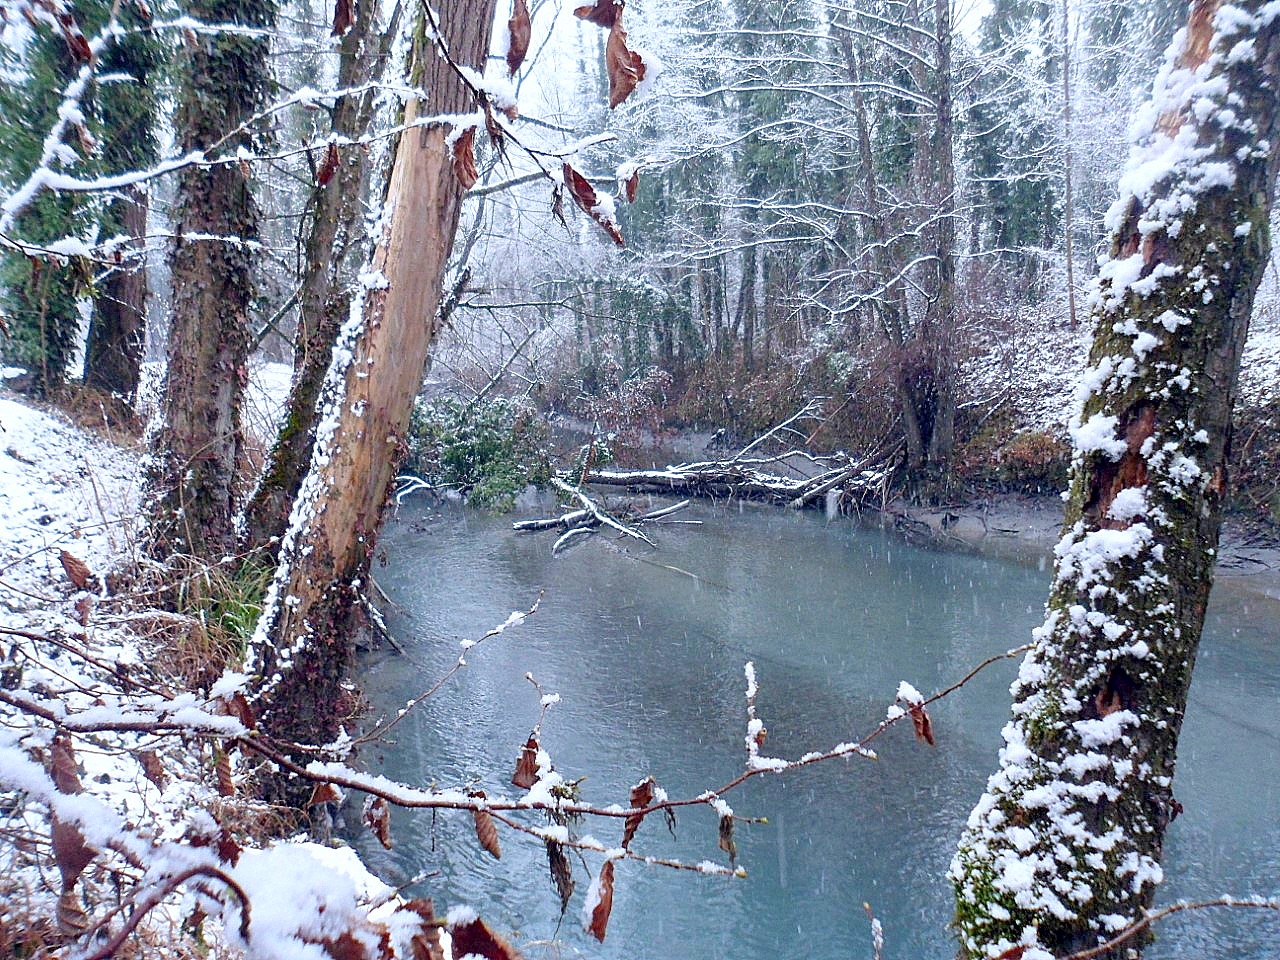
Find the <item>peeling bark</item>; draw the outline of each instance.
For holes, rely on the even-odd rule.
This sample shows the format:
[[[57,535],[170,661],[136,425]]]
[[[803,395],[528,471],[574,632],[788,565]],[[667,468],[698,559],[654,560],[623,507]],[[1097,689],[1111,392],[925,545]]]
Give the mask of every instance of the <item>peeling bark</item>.
[[[281,566],[253,643],[252,667],[261,680],[258,696],[262,723],[276,735],[303,742],[327,741],[338,734],[347,698],[342,688],[360,625],[360,596],[396,468],[402,458],[405,433],[437,327],[443,277],[457,228],[464,189],[453,173],[447,127],[433,124],[407,130],[398,143],[387,193],[387,225],[364,277],[363,295],[353,309],[348,342],[340,341],[325,390],[332,387],[309,473],[300,491],[281,553]],[[474,97],[419,27],[410,74],[415,84],[429,90],[427,102],[410,101],[405,108],[406,125],[421,115],[460,114],[475,109]],[[454,0],[438,9],[449,53],[456,63],[483,70],[494,13],[493,0]]]

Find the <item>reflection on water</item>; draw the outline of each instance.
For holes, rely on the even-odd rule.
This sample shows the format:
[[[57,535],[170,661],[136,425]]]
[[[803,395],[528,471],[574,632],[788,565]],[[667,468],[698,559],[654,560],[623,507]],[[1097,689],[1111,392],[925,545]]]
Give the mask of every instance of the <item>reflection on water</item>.
[[[468,669],[397,727],[374,767],[396,778],[423,784],[474,784],[492,794],[513,794],[507,778],[539,707],[526,673],[564,699],[548,716],[542,741],[566,778],[582,777],[586,800],[625,805],[628,785],[651,773],[675,797],[725,784],[743,767],[743,662],[754,660],[762,687],[757,707],[769,730],[768,753],[790,757],[858,736],[878,722],[902,678],[926,692],[949,684],[990,654],[1023,643],[1039,620],[1049,574],[1032,566],[911,547],[881,531],[761,507],[725,509],[698,506],[681,516],[707,522],[661,528],[661,551],[645,555],[698,577],[634,559],[600,537],[552,560],[554,534],[514,536],[509,521],[448,508],[442,518],[407,509],[380,541],[388,563],[377,577],[399,608],[390,623],[411,657],[382,656],[369,665],[363,686],[377,713],[394,710],[438,678],[458,656],[458,639],[472,638],[547,591],[538,615],[471,653]],[[1004,662],[934,709],[938,747],[917,745],[908,729],[895,729],[879,742],[880,762],[842,761],[752,781],[728,798],[740,815],[768,816],[769,825],[739,826],[737,848],[750,878],[736,881],[620,863],[608,940],[600,947],[576,923],[586,875],[562,925],[541,847],[503,831],[501,862],[480,851],[468,815],[396,815],[390,853],[356,830],[363,852],[393,882],[438,871],[414,890],[445,904],[468,903],[519,938],[528,956],[750,960],[799,955],[824,960],[872,955],[863,902],[870,902],[886,927],[886,958],[952,957],[950,891],[943,878],[959,831],[994,763],[1015,665]],[[1168,835],[1164,900],[1221,893],[1280,895],[1280,675],[1274,607],[1226,595],[1211,612],[1184,734],[1176,792],[1186,809]],[[1220,910],[1169,922],[1149,959],[1280,957],[1280,922]],[[635,849],[690,860],[719,859],[714,814],[698,808],[682,815],[673,838],[658,820],[643,824]],[[611,846],[619,840],[620,824],[591,823],[582,828]]]

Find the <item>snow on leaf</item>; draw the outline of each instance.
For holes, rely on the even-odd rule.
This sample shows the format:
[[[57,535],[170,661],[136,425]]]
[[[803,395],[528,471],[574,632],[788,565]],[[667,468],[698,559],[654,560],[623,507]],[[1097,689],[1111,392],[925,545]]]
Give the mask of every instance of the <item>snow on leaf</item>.
[[[614,860],[610,859],[605,861],[589,889],[583,908],[584,928],[601,943],[605,940],[607,926],[612,908],[614,884]]]
[[[594,4],[576,7],[573,14],[579,18],[607,29],[612,27],[621,13],[621,4],[613,0],[595,0]]]
[[[632,809],[639,810],[647,807],[653,803],[656,783],[650,775],[631,788],[629,801]],[[644,813],[634,813],[627,816],[625,821],[622,847],[627,850],[644,818]]]
[[[392,845],[390,833],[390,807],[386,800],[380,797],[371,796],[365,800],[363,811],[363,820],[370,828],[385,849],[391,849]]]
[[[538,778],[537,771],[537,756],[540,746],[536,736],[531,735],[519,754],[514,772],[511,781],[513,785],[527,790],[533,787]]]
[[[562,171],[565,183],[576,204],[603,228],[619,247],[626,245],[621,234],[614,216],[611,197],[599,195],[583,175],[566,162],[563,166]]]

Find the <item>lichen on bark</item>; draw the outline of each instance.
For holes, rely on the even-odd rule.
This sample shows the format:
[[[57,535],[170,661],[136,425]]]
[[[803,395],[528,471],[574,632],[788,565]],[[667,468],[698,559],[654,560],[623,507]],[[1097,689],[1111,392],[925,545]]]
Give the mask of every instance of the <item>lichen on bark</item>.
[[[1095,338],[1071,430],[1075,450],[1064,526],[1044,622],[1013,686],[1014,704],[997,770],[971,816],[952,866],[961,956],[1042,960],[1097,946],[1141,917],[1162,878],[1160,863],[1165,833],[1176,809],[1172,791],[1177,743],[1210,587],[1221,514],[1232,406],[1249,313],[1270,245],[1267,229],[1280,135],[1280,22],[1260,0],[1226,6],[1215,0],[1197,0],[1137,123],[1143,125],[1109,220],[1113,244],[1094,299]],[[1137,936],[1104,957],[1138,956],[1143,940]]]

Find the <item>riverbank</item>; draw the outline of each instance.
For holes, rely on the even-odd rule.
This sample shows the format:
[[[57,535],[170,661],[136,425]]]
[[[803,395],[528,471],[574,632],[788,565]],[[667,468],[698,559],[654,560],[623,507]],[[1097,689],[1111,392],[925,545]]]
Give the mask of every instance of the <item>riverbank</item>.
[[[911,506],[897,501],[884,513],[884,520],[911,541],[929,543],[942,548],[967,550],[1032,563],[1050,562],[1054,547],[1061,537],[1062,505],[1058,497],[1005,494],[961,505],[936,508]],[[1280,541],[1231,516],[1223,524],[1215,586],[1251,593],[1280,603]]]

